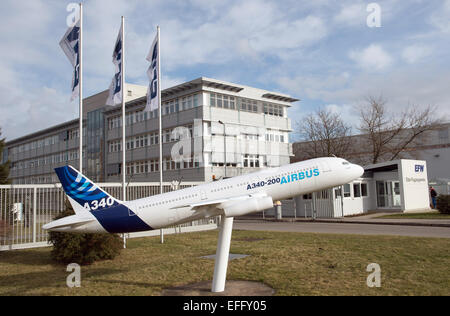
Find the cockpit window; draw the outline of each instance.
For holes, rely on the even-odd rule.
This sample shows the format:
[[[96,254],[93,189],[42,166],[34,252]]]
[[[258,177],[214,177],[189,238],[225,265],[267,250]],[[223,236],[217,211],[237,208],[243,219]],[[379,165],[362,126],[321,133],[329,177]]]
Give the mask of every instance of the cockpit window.
[[[350,163],[346,161],[343,161],[342,164],[345,165],[350,165]]]

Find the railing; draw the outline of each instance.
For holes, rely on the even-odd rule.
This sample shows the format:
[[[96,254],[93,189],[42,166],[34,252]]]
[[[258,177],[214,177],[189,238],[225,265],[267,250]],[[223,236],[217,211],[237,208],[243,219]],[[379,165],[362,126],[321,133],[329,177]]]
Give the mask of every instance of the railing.
[[[46,231],[42,229],[43,225],[53,220],[55,216],[66,210],[66,196],[60,184],[43,184],[41,185],[0,185],[0,251],[5,250],[29,248],[47,246],[48,235]],[[160,187],[159,183],[130,183],[127,188],[127,200],[132,200],[158,194],[160,191]],[[167,233],[198,230],[202,230],[210,228],[215,228],[217,223],[217,219],[205,219],[177,226],[166,230]],[[120,200],[122,193],[122,185],[119,183],[104,183],[99,185],[107,192]],[[173,191],[176,187],[169,183],[164,183],[163,188],[163,192]],[[190,182],[179,185],[179,189],[190,187],[200,184],[199,182]],[[132,233],[131,237],[143,235],[133,235]]]

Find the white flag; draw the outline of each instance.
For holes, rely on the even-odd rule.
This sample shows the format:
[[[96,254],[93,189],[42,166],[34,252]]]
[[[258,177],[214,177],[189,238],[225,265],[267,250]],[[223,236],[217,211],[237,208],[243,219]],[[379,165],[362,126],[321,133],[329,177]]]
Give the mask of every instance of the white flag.
[[[159,77],[158,68],[159,70],[158,45],[158,36],[156,36],[154,40],[149,53],[146,59],[151,63],[147,71],[147,73],[149,80],[149,85],[147,93],[147,102],[146,107],[143,111],[152,111],[158,109],[159,105],[158,99],[159,87],[160,82]]]
[[[114,105],[122,102],[123,90],[121,86],[122,78],[122,72],[121,74],[122,66],[122,61],[123,53],[122,46],[123,48],[122,41],[122,26],[121,28],[114,48],[112,61],[115,66],[115,74],[110,85],[109,90],[109,96],[106,102],[107,105]]]
[[[74,67],[74,71],[72,81],[72,91],[71,102],[79,95],[79,83],[80,79],[79,75],[80,69],[80,58],[79,54],[80,42],[80,20],[78,20],[73,26],[69,28],[65,34],[60,42],[60,45],[69,60]]]

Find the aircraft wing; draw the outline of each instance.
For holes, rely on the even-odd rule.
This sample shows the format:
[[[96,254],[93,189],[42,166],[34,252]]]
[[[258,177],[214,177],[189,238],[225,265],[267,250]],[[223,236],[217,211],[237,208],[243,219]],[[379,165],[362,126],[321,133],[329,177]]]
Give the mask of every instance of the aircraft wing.
[[[202,217],[207,217],[219,215],[234,216],[240,216],[249,213],[256,212],[273,207],[273,201],[271,197],[264,193],[260,193],[256,194],[250,194],[244,195],[221,199],[203,201],[198,203],[188,204],[176,207],[177,208],[189,208],[195,211],[194,217],[198,217],[198,215],[202,215]]]
[[[204,207],[212,207],[217,206],[223,203],[230,201],[244,200],[256,195],[240,195],[242,196],[237,196],[229,198],[218,199],[214,200],[207,200],[202,202],[189,204],[174,207],[171,209],[184,208],[189,207],[195,209],[201,208]],[[257,195],[260,196],[262,195]]]

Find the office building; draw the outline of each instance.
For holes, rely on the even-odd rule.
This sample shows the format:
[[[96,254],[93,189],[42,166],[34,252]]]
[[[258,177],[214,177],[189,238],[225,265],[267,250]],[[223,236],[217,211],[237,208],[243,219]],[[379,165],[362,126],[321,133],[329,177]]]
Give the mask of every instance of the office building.
[[[203,77],[162,90],[162,116],[163,168],[164,181],[210,181],[214,178],[229,177],[249,172],[266,167],[274,167],[289,163],[292,153],[292,147],[289,141],[291,122],[287,115],[287,109],[298,100],[287,95],[208,78]],[[59,166],[69,164],[77,168],[79,163],[78,150],[79,139],[78,118],[7,142],[2,160],[11,160],[10,177],[15,184],[53,183],[58,181],[52,169]],[[105,105],[108,94],[107,90],[84,99],[83,171],[92,181],[105,182],[120,182],[122,169],[122,130],[121,105],[111,107]],[[126,164],[127,182],[159,182],[159,140],[158,111],[145,112],[146,96],[146,87],[126,84]]]

